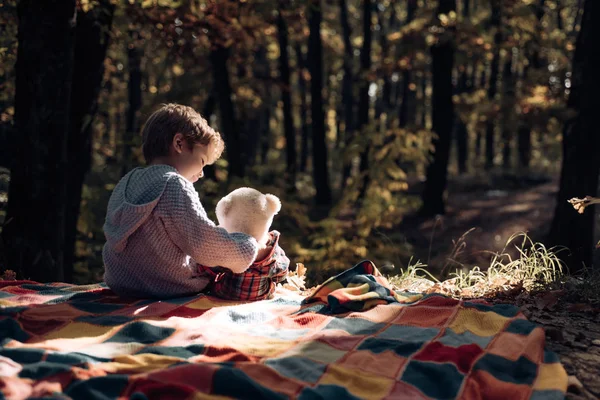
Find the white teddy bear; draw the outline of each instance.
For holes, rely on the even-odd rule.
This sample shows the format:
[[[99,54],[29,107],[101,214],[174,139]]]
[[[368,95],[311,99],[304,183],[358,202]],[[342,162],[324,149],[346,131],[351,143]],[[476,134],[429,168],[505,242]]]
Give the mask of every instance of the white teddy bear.
[[[242,187],[233,191],[219,201],[216,207],[216,213],[219,224],[229,232],[240,232],[245,233],[255,238],[259,244],[259,250],[266,248],[270,240],[269,230],[275,215],[281,210],[281,204],[280,200],[277,196],[270,194],[264,194],[255,189],[247,187]]]
[[[271,194],[264,194],[257,190],[243,186],[233,191],[219,201],[216,207],[216,213],[219,224],[230,233],[237,232],[245,233],[253,237],[258,241],[259,249],[257,259],[245,272],[238,274],[219,268],[201,268],[204,273],[211,277],[210,291],[212,295],[231,300],[262,300],[272,296],[276,288],[276,284],[286,279],[290,262],[279,244],[280,233],[275,230],[269,231],[274,217],[281,209],[281,203],[278,197]]]

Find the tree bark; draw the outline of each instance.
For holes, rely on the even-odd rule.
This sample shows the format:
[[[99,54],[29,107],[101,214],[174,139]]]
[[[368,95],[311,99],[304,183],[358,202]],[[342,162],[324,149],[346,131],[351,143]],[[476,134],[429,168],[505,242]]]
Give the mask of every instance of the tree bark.
[[[571,273],[579,272],[583,267],[592,267],[594,215],[594,208],[579,215],[567,201],[571,197],[597,196],[598,179],[600,168],[600,158],[597,153],[600,146],[600,136],[597,131],[597,111],[595,99],[600,90],[600,48],[595,41],[600,35],[600,2],[593,0],[585,0],[582,22],[576,45],[576,49],[573,61],[573,84],[567,106],[576,112],[576,116],[565,124],[563,135],[563,160],[557,204],[549,238],[552,244],[565,246],[570,249],[570,254],[562,253],[562,257],[567,264]]]
[[[523,118],[518,131],[518,143],[519,165],[522,167],[529,167],[531,154],[531,134],[532,128],[530,122]],[[532,67],[538,69],[542,68],[542,61],[540,55],[539,46],[540,48],[539,38],[536,39],[538,43],[534,44],[534,47],[528,51],[529,54],[530,64],[525,67],[523,73],[523,82],[526,82],[528,77],[530,68]],[[541,21],[544,15],[545,0],[540,0],[535,11],[537,22],[536,28],[538,32],[541,32],[543,28]]]
[[[213,90],[211,90],[204,104],[201,115],[208,121],[210,122],[211,117],[215,111],[217,99],[215,98],[217,97]],[[203,172],[204,170],[204,176],[206,179],[210,179],[217,182],[216,172],[216,168],[215,164],[211,164],[204,167]]]
[[[358,126],[359,134],[364,135],[372,134],[367,129],[369,122],[369,109],[370,104],[368,91],[370,83],[368,75],[371,65],[371,52],[372,42],[371,19],[372,7],[371,0],[363,0],[363,47],[360,54],[361,78],[361,84],[359,92]],[[365,147],[361,152],[360,161],[361,184],[358,198],[362,200],[370,183],[369,174],[369,156],[371,145],[367,139]]]
[[[239,125],[236,116],[233,102],[231,98],[232,93],[227,66],[227,62],[229,55],[229,49],[221,46],[215,46],[210,53],[210,58],[212,66],[214,83],[217,94],[221,120],[221,129],[223,133],[226,146],[228,165],[228,179],[235,177],[244,177],[246,160],[245,152],[240,141]]]
[[[431,50],[432,56],[432,85],[433,89],[432,102],[432,112],[433,130],[437,136],[433,141],[434,150],[433,159],[427,170],[427,177],[422,195],[423,204],[420,211],[422,215],[431,216],[438,214],[444,214],[445,209],[443,196],[446,188],[447,180],[447,169],[450,149],[452,130],[454,119],[454,107],[452,99],[453,92],[452,87],[452,73],[454,62],[454,45],[452,39],[453,32],[449,31],[443,36],[438,44],[433,46]],[[438,14],[446,14],[456,10],[456,0],[440,0],[438,7]]]
[[[313,177],[316,191],[315,200],[316,204],[322,206],[329,206],[332,200],[329,179],[328,160],[325,130],[325,123],[322,92],[323,88],[323,66],[321,28],[322,12],[320,0],[309,0],[308,12],[309,30],[309,51],[308,64],[311,77],[311,105],[312,127],[313,171]]]
[[[293,121],[292,113],[291,90],[289,61],[288,50],[288,39],[287,24],[284,18],[282,11],[283,6],[280,1],[277,23],[278,31],[278,38],[280,50],[279,62],[280,84],[283,107],[284,127],[284,134],[286,141],[286,181],[288,184],[288,190],[293,191],[295,187],[297,168],[296,138]]]
[[[344,72],[342,84],[342,101],[344,109],[344,149],[347,150],[354,138],[354,112],[353,83],[354,79],[353,74],[353,49],[350,38],[351,36],[351,30],[348,18],[348,13],[346,0],[340,0],[340,20],[342,28],[342,35],[344,47],[344,51],[343,70]],[[341,188],[344,189],[351,172],[351,161],[343,161]]]
[[[300,100],[301,135],[299,170],[304,173],[307,169],[309,150],[310,133],[309,114],[307,96],[306,80],[304,76],[305,65],[305,61],[300,44],[296,44],[295,48],[298,68],[298,85]]]
[[[128,96],[129,102],[126,117],[126,126],[125,133],[123,137],[123,150],[122,154],[123,160],[121,174],[123,176],[133,168],[132,149],[134,145],[134,139],[138,128],[139,110],[142,104],[142,92],[141,88],[142,80],[141,61],[142,53],[141,49],[137,46],[137,41],[139,33],[131,30],[130,33],[131,42],[128,49],[128,67],[129,71],[128,88]]]
[[[43,282],[64,280],[63,274],[67,197],[68,142],[76,17],[76,0],[50,1],[22,0],[17,4],[18,22],[18,46],[16,66],[15,131],[18,135],[15,148],[16,158],[12,166],[7,215],[2,234],[6,251],[7,267],[16,271],[19,277]]]
[[[402,95],[401,103],[398,116],[399,120],[399,127],[402,128],[414,124],[416,111],[415,101],[416,99],[415,92],[410,90],[410,86],[412,75],[410,70],[404,70],[402,73],[402,87],[401,91]],[[407,5],[407,15],[405,24],[411,23],[416,12],[417,6],[417,0],[408,0]],[[425,115],[425,108],[423,112]]]
[[[510,53],[504,67],[503,80],[502,128],[502,133],[503,147],[502,151],[503,159],[503,168],[506,170],[510,169],[512,158],[512,151],[511,144],[513,136],[512,131],[513,127],[514,115],[515,89],[515,84],[512,69],[513,64],[511,55]]]
[[[91,167],[92,145],[93,136],[92,123],[98,107],[97,99],[102,85],[104,69],[104,62],[109,41],[115,7],[109,0],[103,0],[87,12],[78,11],[77,19],[73,79],[70,112],[70,128],[68,144],[69,167],[67,171],[67,198],[65,240],[64,273],[64,281],[72,283],[75,257],[75,249],[77,234],[77,225],[80,209],[84,179]]]
[[[497,92],[497,84],[499,71],[500,55],[500,48],[503,38],[501,30],[501,19],[502,5],[501,0],[491,0],[492,13],[491,24],[496,30],[494,37],[495,48],[491,66],[490,79],[488,91],[488,99],[492,102],[494,102]],[[494,166],[495,148],[495,119],[488,119],[486,126],[486,152],[485,169],[490,170]]]

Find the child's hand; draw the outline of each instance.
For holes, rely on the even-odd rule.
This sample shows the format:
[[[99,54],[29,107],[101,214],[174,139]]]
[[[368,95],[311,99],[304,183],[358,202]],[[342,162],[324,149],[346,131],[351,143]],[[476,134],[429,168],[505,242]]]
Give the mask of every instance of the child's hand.
[[[264,260],[265,258],[269,256],[272,251],[272,246],[268,246],[264,248],[259,250],[257,255],[255,259],[255,262],[259,262]]]

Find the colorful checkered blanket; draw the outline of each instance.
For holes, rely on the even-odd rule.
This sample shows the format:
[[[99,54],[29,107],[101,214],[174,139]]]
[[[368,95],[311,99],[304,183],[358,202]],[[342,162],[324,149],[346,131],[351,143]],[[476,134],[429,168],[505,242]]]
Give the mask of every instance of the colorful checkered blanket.
[[[201,295],[162,301],[119,298],[103,285],[77,286],[62,283],[44,284],[22,281],[0,282],[0,389],[5,398],[43,397],[85,399],[194,399],[217,398],[280,399],[356,398],[464,399],[562,399],[566,390],[567,376],[556,355],[544,350],[544,330],[526,320],[514,306],[459,301],[439,295],[395,293],[371,262],[365,261],[326,282],[309,299],[290,292],[279,292],[274,299],[250,303],[235,303]]]

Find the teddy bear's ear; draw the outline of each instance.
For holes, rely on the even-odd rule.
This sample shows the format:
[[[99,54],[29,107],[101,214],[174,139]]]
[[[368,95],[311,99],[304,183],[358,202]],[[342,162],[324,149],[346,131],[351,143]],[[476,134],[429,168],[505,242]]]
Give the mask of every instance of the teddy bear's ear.
[[[221,218],[226,216],[230,210],[231,209],[232,201],[231,197],[227,196],[221,199],[217,204],[216,209],[216,214],[218,219],[222,219]]]
[[[267,202],[267,207],[268,211],[274,214],[276,214],[280,211],[281,207],[281,203],[279,198],[276,196],[271,194],[267,194],[265,195]]]

